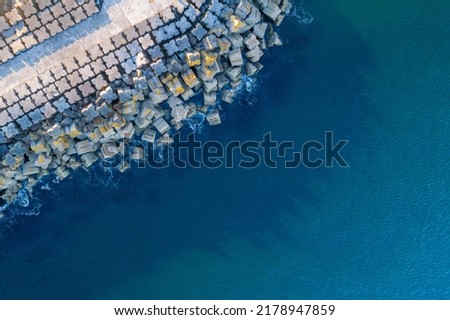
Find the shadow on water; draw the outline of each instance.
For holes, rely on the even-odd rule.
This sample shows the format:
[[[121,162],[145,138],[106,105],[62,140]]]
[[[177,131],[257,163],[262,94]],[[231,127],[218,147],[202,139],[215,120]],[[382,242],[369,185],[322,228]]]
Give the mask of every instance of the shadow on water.
[[[59,185],[52,186],[54,191],[39,191],[37,196],[42,198],[41,215],[20,218],[20,222],[4,232],[0,249],[0,298],[107,298],[111,296],[125,298],[161,298],[151,287],[138,292],[112,292],[112,288],[137,274],[159,274],[158,264],[192,248],[200,248],[216,255],[226,255],[220,245],[229,238],[237,236],[245,239],[254,246],[264,249],[266,235],[283,242],[290,236],[283,223],[282,213],[287,211],[299,216],[297,205],[290,199],[295,198],[314,203],[315,199],[307,183],[319,175],[325,180],[331,171],[299,169],[294,171],[261,167],[253,170],[229,169],[208,170],[204,169],[134,170],[127,172],[117,181],[113,178],[110,187],[91,183],[104,179],[106,175],[92,176],[93,172],[76,174]],[[323,131],[334,130],[337,138],[352,140],[348,158],[360,150],[359,133],[364,130],[364,120],[370,113],[369,103],[364,97],[364,74],[374,72],[374,67],[367,45],[331,6],[313,4],[310,10],[315,17],[314,23],[308,26],[301,25],[290,17],[280,32],[286,46],[273,49],[264,60],[265,67],[259,75],[255,96],[258,100],[252,105],[224,106],[225,122],[221,127],[206,129],[201,138],[223,141],[259,139],[270,130],[276,140],[288,139],[300,144],[311,139],[323,140]],[[190,299],[189,290],[178,285],[166,289]],[[221,298],[210,291],[207,298]],[[206,268],[204,260],[198,264]]]

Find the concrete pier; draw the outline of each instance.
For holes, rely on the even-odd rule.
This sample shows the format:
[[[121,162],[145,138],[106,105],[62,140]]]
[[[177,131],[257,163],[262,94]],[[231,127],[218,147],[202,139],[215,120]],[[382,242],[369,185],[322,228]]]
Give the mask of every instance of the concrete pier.
[[[12,9],[0,17],[0,169],[0,188],[4,201],[11,202],[24,183],[30,188],[43,176],[53,173],[63,180],[71,169],[90,166],[99,159],[112,157],[126,148],[120,141],[135,138],[154,144],[171,141],[170,136],[182,127],[186,120],[198,113],[203,113],[210,125],[221,124],[220,103],[232,103],[243,74],[252,76],[263,68],[259,61],[268,46],[282,44],[274,28],[280,24],[292,6],[288,0],[145,0],[106,0],[101,3],[93,0],[17,0]],[[141,151],[132,151],[134,161],[141,158]]]

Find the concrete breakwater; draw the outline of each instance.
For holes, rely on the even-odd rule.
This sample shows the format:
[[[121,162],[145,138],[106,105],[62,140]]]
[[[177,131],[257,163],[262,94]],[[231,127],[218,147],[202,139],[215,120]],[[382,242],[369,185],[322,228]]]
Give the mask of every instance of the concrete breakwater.
[[[0,127],[0,189],[2,200],[12,202],[25,184],[30,191],[41,177],[54,173],[61,180],[67,177],[70,171],[81,167],[88,168],[100,159],[107,159],[126,152],[128,140],[136,136],[150,144],[171,143],[171,135],[184,126],[186,120],[201,113],[210,125],[221,124],[219,103],[232,103],[244,75],[253,76],[263,67],[259,61],[267,47],[282,44],[274,28],[280,24],[291,8],[290,0],[151,0],[147,1],[113,0],[100,2],[91,0],[36,0],[17,2],[13,10],[0,17],[0,28],[2,35],[0,42]],[[130,152],[137,161],[143,156],[139,149]],[[47,19],[45,24],[34,25],[43,15]]]

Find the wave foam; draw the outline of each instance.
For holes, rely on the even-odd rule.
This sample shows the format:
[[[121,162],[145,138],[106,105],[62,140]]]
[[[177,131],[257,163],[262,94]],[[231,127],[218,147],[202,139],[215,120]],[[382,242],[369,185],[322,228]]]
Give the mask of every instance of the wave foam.
[[[204,127],[206,117],[203,113],[199,112],[198,112],[185,121],[187,125],[193,132],[197,133],[201,133]]]
[[[25,185],[20,191],[19,189],[18,194],[14,201],[8,204],[4,204],[4,205],[0,207],[0,213],[2,216],[1,222],[5,222],[10,224],[15,222],[18,216],[36,216],[40,214],[40,210],[42,205],[39,200],[32,197],[25,188]]]
[[[310,24],[313,22],[314,18],[310,13],[303,8],[303,1],[300,2],[299,6],[294,7],[290,15],[290,17],[293,17],[298,22],[301,24],[306,24],[304,25]]]
[[[238,100],[240,104],[244,104],[248,106],[252,106],[258,101],[256,96],[255,93],[259,83],[258,82],[256,77],[249,76],[247,75],[243,75],[241,81],[241,83],[235,90]]]

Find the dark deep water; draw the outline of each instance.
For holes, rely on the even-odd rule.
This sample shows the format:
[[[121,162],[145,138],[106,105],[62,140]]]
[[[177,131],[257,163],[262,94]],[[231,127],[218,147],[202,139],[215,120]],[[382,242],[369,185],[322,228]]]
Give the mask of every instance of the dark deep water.
[[[444,0],[418,1],[323,0],[306,2],[306,6],[316,19],[306,27],[290,17],[280,30],[286,46],[271,50],[264,59],[265,67],[258,77],[257,87],[237,105],[224,107],[225,119],[223,126],[203,129],[200,137],[204,140],[258,140],[270,130],[276,140],[293,140],[299,146],[311,139],[323,140],[324,131],[332,130],[336,138],[351,140],[343,152],[351,168],[310,169],[205,169],[131,170],[120,176],[96,172],[75,174],[58,185],[50,183],[52,190],[37,191],[36,199],[23,212],[40,211],[39,216],[16,216],[15,222],[3,223],[0,238],[0,298],[31,299],[104,299],[209,299],[284,298],[291,299],[450,298],[450,238],[449,171],[450,37],[449,2]]]

